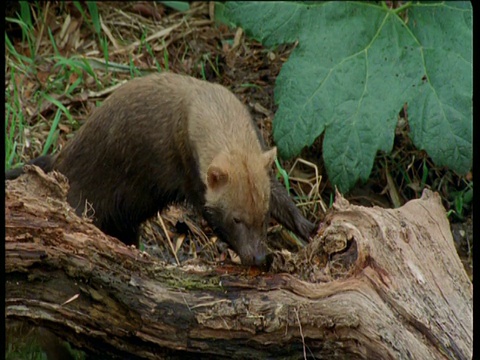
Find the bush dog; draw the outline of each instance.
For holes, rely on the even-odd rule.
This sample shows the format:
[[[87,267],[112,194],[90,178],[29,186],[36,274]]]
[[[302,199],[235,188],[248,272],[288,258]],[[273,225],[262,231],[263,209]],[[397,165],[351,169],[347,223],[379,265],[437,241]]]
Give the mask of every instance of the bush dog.
[[[114,236],[127,244],[137,244],[140,223],[172,203],[186,201],[200,210],[217,235],[236,251],[244,265],[265,265],[267,251],[264,242],[270,215],[285,227],[307,240],[314,229],[314,225],[303,217],[284,188],[271,174],[271,167],[276,157],[276,148],[266,149],[263,140],[246,107],[225,87],[190,77],[165,72],[131,80],[110,95],[57,155],[39,157],[29,162],[47,171],[57,170],[68,178],[70,186],[67,199],[79,215],[83,213],[87,200],[94,210],[93,223],[107,234]],[[6,172],[6,179],[16,178],[23,172],[22,167]]]

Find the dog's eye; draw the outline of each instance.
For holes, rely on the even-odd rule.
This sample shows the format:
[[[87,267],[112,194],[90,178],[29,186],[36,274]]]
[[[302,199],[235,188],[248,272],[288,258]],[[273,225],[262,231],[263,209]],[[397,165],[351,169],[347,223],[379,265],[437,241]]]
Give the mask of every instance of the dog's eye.
[[[233,220],[235,224],[240,224],[241,222],[241,220],[239,218],[235,217],[234,216]]]

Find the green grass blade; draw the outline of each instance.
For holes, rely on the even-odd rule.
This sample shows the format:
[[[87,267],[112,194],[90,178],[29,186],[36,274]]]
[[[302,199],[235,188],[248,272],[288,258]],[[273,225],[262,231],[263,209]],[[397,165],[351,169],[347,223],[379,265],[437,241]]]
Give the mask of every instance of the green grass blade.
[[[82,6],[80,2],[78,1],[73,1],[74,6],[75,6],[80,13],[83,19],[86,20],[87,20],[87,17],[85,11],[84,11]]]
[[[102,35],[101,34],[101,26],[99,14],[97,5],[96,1],[87,1],[87,6],[89,10],[93,25],[98,36]]]
[[[45,93],[42,94],[42,95],[45,100],[49,101],[55,105],[61,110],[63,111],[72,124],[75,123],[75,122],[71,115],[69,111],[61,102],[49,95]]]
[[[47,138],[43,148],[42,155],[46,155],[51,146],[53,142],[55,137],[57,128],[60,120],[62,111],[59,108],[57,111]]]
[[[180,12],[184,12],[189,10],[190,9],[189,4],[187,1],[158,1],[164,5]]]
[[[287,192],[290,192],[290,186],[288,173],[283,169],[278,160],[279,159],[275,159],[275,163],[278,171],[281,177],[283,178]]]
[[[57,45],[50,28],[48,28],[48,34],[52,44],[52,46],[54,50],[55,54],[57,57],[61,57],[61,55],[58,49]]]

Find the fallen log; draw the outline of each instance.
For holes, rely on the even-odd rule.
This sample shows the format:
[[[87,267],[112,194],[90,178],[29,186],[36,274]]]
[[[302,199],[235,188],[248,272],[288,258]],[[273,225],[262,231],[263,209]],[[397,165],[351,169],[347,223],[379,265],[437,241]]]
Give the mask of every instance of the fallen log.
[[[438,195],[426,190],[421,199],[411,201],[399,209],[368,208],[352,205],[338,194],[334,207],[310,244],[297,253],[278,252],[269,272],[261,273],[233,265],[214,265],[197,262],[175,266],[166,264],[104,234],[86,220],[78,217],[65,201],[68,186],[64,177],[57,173],[45,174],[36,167],[26,167],[26,174],[15,180],[6,182],[5,301],[6,322],[19,320],[43,327],[73,344],[94,354],[125,358],[153,359],[193,357],[248,359],[280,358],[379,359],[471,359],[473,343],[473,287],[456,252],[446,216]]]

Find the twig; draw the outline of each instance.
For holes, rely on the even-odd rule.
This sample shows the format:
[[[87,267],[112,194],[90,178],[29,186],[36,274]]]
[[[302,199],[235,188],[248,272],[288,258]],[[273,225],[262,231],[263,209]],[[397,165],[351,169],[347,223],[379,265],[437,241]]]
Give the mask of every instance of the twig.
[[[303,351],[304,358],[305,360],[307,359],[306,354],[306,348],[303,331],[302,328],[299,317],[297,308],[292,309],[294,310],[297,320],[299,327],[300,334],[302,339]]]
[[[168,234],[168,232],[165,225],[163,220],[159,213],[157,213],[157,216],[160,223],[163,229],[167,239],[169,245],[175,258],[177,265],[180,265],[176,252],[173,246],[173,244]]]
[[[149,42],[155,39],[168,36],[170,33],[172,31],[181,25],[181,23],[172,26],[168,28],[163,29],[148,37],[144,40],[145,43]],[[142,43],[141,39],[136,41],[127,46],[114,51],[110,54],[115,55],[116,55],[127,52],[134,49]]]
[[[119,48],[119,46],[116,40],[113,36],[109,29],[105,24],[103,21],[101,15],[100,18],[100,23],[103,30],[111,42],[115,49],[116,50],[120,49]]]

